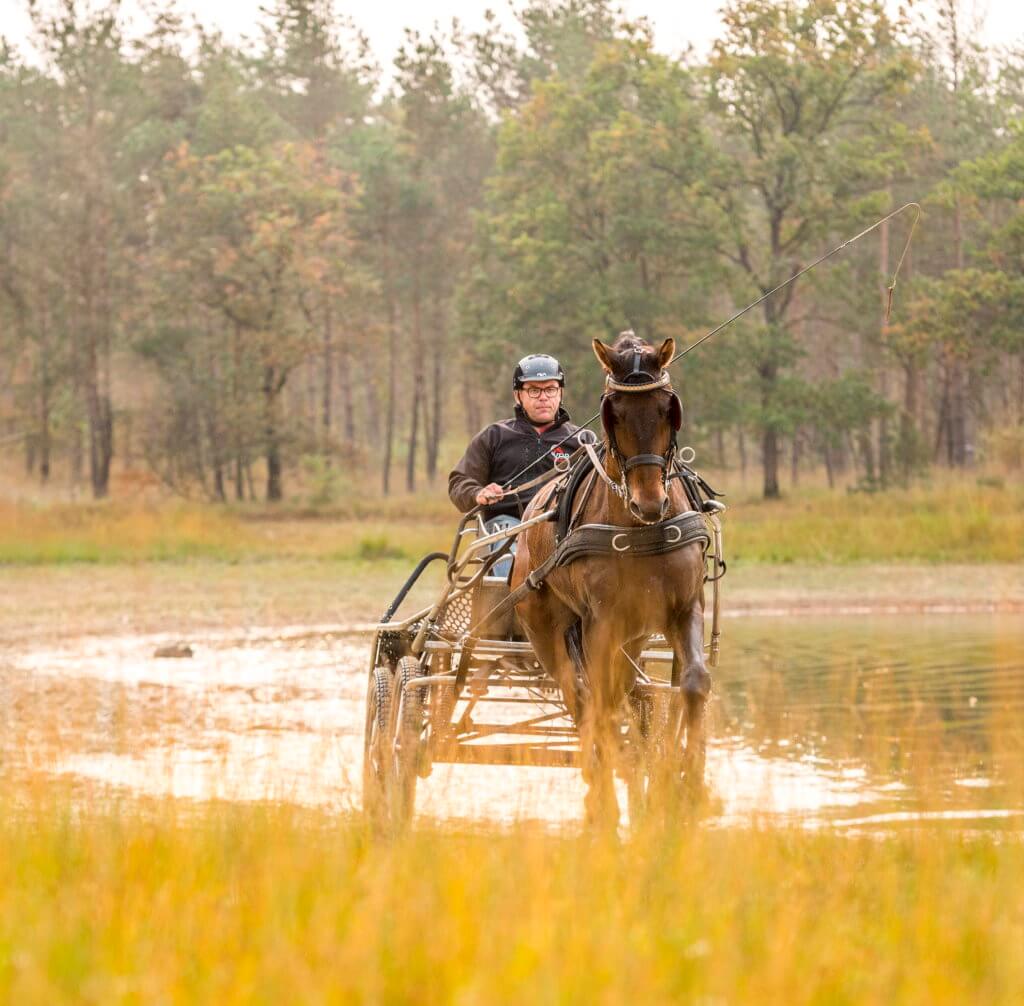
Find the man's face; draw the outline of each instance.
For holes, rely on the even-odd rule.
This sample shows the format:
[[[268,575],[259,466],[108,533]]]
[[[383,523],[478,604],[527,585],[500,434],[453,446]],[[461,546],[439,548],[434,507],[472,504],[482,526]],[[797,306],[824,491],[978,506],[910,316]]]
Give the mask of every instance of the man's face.
[[[554,420],[561,403],[562,391],[557,380],[525,381],[522,390],[516,392],[516,399],[523,408],[530,422],[536,425],[546,425]]]

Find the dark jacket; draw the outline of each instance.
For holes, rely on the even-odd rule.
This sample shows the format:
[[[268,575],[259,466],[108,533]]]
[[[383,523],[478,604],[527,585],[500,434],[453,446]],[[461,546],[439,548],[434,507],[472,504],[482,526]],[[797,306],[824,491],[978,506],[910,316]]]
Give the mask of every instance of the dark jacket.
[[[561,454],[567,457],[579,447],[575,435],[580,428],[571,423],[567,412],[560,408],[551,427],[540,434],[530,423],[521,407],[516,405],[515,417],[488,426],[471,440],[464,455],[449,475],[449,496],[459,511],[466,512],[476,506],[476,494],[491,481],[503,486],[516,476],[513,486],[531,481],[554,467],[556,454]],[[485,508],[483,515],[486,520],[498,515],[521,516],[523,510],[538,488],[527,490],[521,495],[508,496],[498,503]],[[550,454],[551,448],[567,437],[567,441]]]

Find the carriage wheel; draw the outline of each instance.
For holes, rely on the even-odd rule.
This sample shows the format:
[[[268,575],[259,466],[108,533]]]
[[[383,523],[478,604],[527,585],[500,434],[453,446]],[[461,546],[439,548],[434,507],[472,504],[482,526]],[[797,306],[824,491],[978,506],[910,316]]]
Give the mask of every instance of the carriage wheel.
[[[400,659],[394,678],[390,704],[391,767],[388,800],[391,824],[398,830],[407,826],[413,815],[423,729],[425,721],[424,694],[420,688],[405,688],[410,681],[423,675],[423,670],[417,658],[407,656]]]
[[[373,827],[380,829],[387,825],[388,811],[388,774],[389,768],[388,745],[389,713],[391,686],[391,676],[385,668],[378,667],[372,670],[369,677],[366,704],[366,717],[364,734],[363,785],[363,808],[368,820]]]

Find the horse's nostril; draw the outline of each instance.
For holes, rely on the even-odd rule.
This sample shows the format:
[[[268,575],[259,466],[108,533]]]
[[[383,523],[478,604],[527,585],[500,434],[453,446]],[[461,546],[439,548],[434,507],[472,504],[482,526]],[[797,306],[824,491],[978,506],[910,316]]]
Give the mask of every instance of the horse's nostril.
[[[644,509],[636,500],[630,500],[628,507],[630,513],[637,519],[644,523],[654,523],[661,519],[664,515],[667,504],[667,500],[663,501],[659,508],[657,504]]]

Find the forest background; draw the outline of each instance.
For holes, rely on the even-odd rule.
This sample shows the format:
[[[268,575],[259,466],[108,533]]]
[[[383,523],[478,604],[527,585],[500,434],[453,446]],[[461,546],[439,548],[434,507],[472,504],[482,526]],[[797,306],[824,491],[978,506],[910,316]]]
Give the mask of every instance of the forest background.
[[[31,4],[31,49],[0,48],[0,460],[39,481],[105,498],[118,478],[212,501],[303,498],[325,505],[353,494],[438,491],[469,435],[510,411],[510,368],[525,352],[554,352],[570,372],[567,400],[577,419],[590,417],[601,385],[589,343],[629,327],[651,341],[674,337],[681,348],[888,211],[912,199],[925,208],[887,319],[887,287],[913,218],[903,215],[776,296],[673,368],[699,465],[757,473],[759,491],[772,498],[814,470],[830,485],[870,489],[911,483],[935,466],[1021,471],[1024,449],[1024,51],[987,49],[956,0],[939,0],[894,13],[882,2],[732,0],[723,6],[722,31],[706,58],[658,53],[646,21],[628,21],[606,0],[523,0],[516,33],[490,18],[484,31],[409,32],[389,74],[375,65],[360,29],[329,0],[272,0],[258,41],[235,45],[155,6],[147,33],[128,35],[118,4]]]

